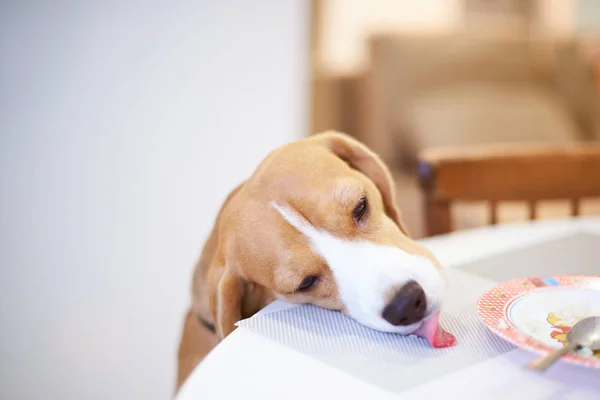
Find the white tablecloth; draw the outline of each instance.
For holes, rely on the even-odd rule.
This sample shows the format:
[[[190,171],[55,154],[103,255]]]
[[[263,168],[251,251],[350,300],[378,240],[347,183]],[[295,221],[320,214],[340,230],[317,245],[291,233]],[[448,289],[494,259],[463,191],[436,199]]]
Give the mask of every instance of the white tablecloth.
[[[212,351],[194,371],[180,390],[176,400],[221,399],[233,398],[268,399],[312,398],[411,399],[456,398],[465,399],[600,399],[600,371],[559,362],[544,374],[538,374],[520,367],[534,357],[531,353],[518,349],[462,369],[406,391],[399,395],[382,390],[328,365],[242,328],[238,328]],[[433,251],[443,265],[452,267],[511,250],[581,232],[600,233],[600,217],[590,217],[562,220],[548,220],[481,228],[427,239],[422,242]],[[295,306],[277,300],[260,312],[267,313]]]

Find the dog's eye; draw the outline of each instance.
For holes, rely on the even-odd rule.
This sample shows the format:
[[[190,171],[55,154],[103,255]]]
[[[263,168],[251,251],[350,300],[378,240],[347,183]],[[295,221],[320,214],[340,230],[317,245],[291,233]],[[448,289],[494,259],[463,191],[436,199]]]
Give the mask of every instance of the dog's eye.
[[[307,276],[301,283],[298,287],[297,291],[305,291],[312,287],[313,285],[316,281],[317,280],[317,276],[314,276],[310,275],[312,276]]]
[[[366,197],[362,197],[357,204],[354,209],[352,213],[353,219],[357,222],[359,222],[365,214],[368,208],[368,202]]]

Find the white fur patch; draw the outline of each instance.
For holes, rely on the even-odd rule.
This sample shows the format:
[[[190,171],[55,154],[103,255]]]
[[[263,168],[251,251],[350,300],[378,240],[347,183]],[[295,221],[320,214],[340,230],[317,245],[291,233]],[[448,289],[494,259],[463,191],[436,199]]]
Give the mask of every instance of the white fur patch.
[[[408,334],[419,328],[421,322],[406,326],[394,326],[381,317],[385,303],[384,295],[392,288],[399,287],[412,279],[421,285],[426,294],[428,307],[426,316],[439,309],[443,292],[443,279],[439,271],[431,261],[424,257],[410,254],[399,248],[381,245],[365,241],[350,241],[339,238],[326,231],[318,230],[291,208],[272,202],[271,204],[287,222],[308,238],[313,248],[328,264],[336,280],[341,299],[347,309],[348,314],[360,323],[376,330]]]

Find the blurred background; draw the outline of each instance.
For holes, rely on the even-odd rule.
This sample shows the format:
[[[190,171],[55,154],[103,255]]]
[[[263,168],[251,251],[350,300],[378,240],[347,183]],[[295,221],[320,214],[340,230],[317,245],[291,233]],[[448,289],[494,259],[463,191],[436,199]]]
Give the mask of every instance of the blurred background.
[[[311,11],[311,131],[315,132],[332,127],[352,134],[375,150],[393,170],[397,186],[398,200],[409,230],[415,238],[425,236],[422,194],[418,184],[416,171],[419,151],[427,148],[518,143],[558,145],[600,141],[600,2],[593,0],[427,0],[420,1],[378,0],[367,2],[357,0],[314,0]],[[476,227],[486,223],[486,204],[459,202],[453,205],[455,229]],[[526,204],[508,202],[499,206],[499,222],[518,221],[527,217]],[[539,204],[539,218],[569,216],[568,202],[546,201]],[[586,199],[581,206],[583,214],[600,212],[598,199]]]
[[[223,199],[272,148],[326,129],[338,129],[358,138],[378,152],[392,169],[407,224],[415,237],[424,237],[421,194],[415,176],[418,151],[436,146],[526,142],[557,144],[600,141],[600,2],[593,0],[260,0],[201,0],[194,3],[148,2],[78,2],[4,1],[0,3],[0,134],[1,234],[0,238],[1,358],[0,399],[165,399],[173,396],[177,347],[187,306],[192,268]],[[484,223],[483,211],[475,204],[457,205],[456,226],[469,227]],[[527,211],[511,203],[500,211],[505,222],[523,218]],[[568,215],[567,207],[554,201],[541,210],[541,215]],[[582,213],[600,213],[598,201],[582,203]]]

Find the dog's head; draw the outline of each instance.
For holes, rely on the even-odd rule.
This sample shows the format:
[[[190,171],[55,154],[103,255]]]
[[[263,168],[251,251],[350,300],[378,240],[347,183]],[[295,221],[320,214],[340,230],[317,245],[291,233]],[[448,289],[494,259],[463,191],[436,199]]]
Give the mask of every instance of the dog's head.
[[[289,144],[274,151],[261,163],[251,177],[230,200],[222,212],[218,226],[219,240],[209,272],[211,306],[217,330],[222,337],[234,330],[234,323],[244,315],[243,311],[253,295],[264,299],[272,296],[296,303],[307,303],[342,312],[362,323],[377,330],[407,334],[415,331],[424,319],[439,309],[444,285],[440,265],[433,255],[409,237],[396,204],[394,185],[387,167],[374,153],[357,141],[341,133],[328,132]]]

